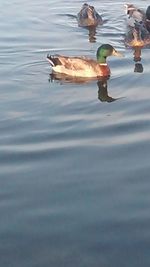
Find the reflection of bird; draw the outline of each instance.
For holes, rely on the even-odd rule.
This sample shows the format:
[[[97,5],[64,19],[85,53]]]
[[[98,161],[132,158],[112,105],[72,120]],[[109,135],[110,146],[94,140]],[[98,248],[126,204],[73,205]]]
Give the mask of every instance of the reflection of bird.
[[[102,102],[107,102],[109,103],[114,101],[120,98],[112,98],[112,97],[108,95],[107,84],[107,79],[108,81],[109,77],[103,77],[96,79],[98,78],[92,78],[74,77],[63,74],[57,73],[51,73],[50,75],[49,82],[57,81],[61,83],[60,84],[66,83],[83,84],[87,84],[93,81],[97,81],[98,89],[98,99]]]
[[[133,52],[134,58],[135,63],[136,62],[141,61],[141,47],[136,46],[138,47],[136,47],[135,45],[134,50],[134,54]]]
[[[112,98],[112,97],[108,95],[107,86],[107,79],[102,79],[104,80],[99,80],[97,83],[99,89],[98,92],[98,99],[102,102],[107,102],[109,103],[114,101],[118,99]]]
[[[128,45],[133,46],[143,46],[150,42],[150,36],[148,31],[146,27],[146,16],[144,12],[133,5],[131,4],[127,4],[125,5],[127,17],[127,32],[125,40]]]
[[[96,32],[96,27],[94,26],[87,26],[89,27],[85,27],[89,30],[89,41],[92,43],[96,42],[96,36],[95,38]]]
[[[58,55],[51,56],[53,55],[47,55],[47,59],[52,67],[53,72],[62,73],[70,76],[81,77],[99,77],[108,76],[110,75],[110,71],[109,67],[106,62],[106,58],[111,55],[118,56],[122,56],[122,54],[116,51],[113,46],[112,46],[108,44],[103,44],[98,48],[97,53],[97,61],[86,57],[70,57]]]
[[[86,3],[84,3],[80,11],[77,15],[78,25],[82,27],[91,26],[96,26],[103,23],[101,16],[97,13],[94,7],[89,5]]]
[[[149,32],[150,34],[150,7],[149,5],[146,11],[146,25],[147,29]]]
[[[89,83],[93,81],[97,80],[97,77],[86,78],[82,77],[69,76],[65,74],[61,73],[52,73],[54,72],[50,73],[50,77],[49,80],[50,82],[57,81],[61,82],[62,83],[68,83],[83,84]]]
[[[135,63],[134,73],[135,72],[142,73],[143,71],[143,65],[140,63]]]
[[[135,65],[134,72],[142,73],[143,71],[143,66],[141,62],[140,63],[141,59],[141,47],[137,47],[139,46],[135,47],[134,48],[134,54],[133,52],[134,58],[135,63],[136,61]]]

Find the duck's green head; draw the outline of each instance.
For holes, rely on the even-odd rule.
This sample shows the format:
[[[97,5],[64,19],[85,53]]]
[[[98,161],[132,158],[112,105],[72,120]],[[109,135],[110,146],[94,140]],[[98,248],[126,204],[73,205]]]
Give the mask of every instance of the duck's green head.
[[[109,56],[123,56],[122,54],[114,49],[114,47],[108,44],[104,44],[100,46],[97,51],[97,61],[100,63],[106,63],[106,58]]]

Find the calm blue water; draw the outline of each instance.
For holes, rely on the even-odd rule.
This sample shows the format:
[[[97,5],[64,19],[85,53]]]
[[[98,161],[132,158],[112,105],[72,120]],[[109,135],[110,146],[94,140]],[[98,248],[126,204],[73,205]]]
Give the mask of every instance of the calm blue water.
[[[133,57],[134,50],[124,47],[125,17],[123,5],[125,1],[91,1],[105,21],[104,25],[98,28],[93,42],[89,42],[89,32],[85,29],[79,28],[75,17],[84,1],[52,0],[35,1],[21,0],[0,1],[1,18],[0,31],[1,36],[0,51],[0,180],[0,267],[45,267],[50,266],[57,267],[61,266],[68,267],[150,267],[150,261],[149,249],[150,243],[150,123],[150,49],[142,49],[141,62],[143,69],[142,73],[134,72],[135,64]],[[97,48],[103,43],[110,43],[126,56],[122,58],[108,58],[112,74],[107,83],[108,93],[99,88],[96,81],[84,84],[68,83],[61,81],[50,81],[50,67],[46,59],[47,53],[57,53],[69,55],[86,55],[94,58]],[[149,0],[132,2],[145,9],[149,5]],[[118,100],[108,103],[108,95]]]

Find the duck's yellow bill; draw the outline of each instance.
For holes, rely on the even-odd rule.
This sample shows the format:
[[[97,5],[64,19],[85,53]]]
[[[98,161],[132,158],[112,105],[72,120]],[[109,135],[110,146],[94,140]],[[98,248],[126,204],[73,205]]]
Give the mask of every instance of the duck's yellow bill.
[[[112,55],[115,56],[120,57],[124,57],[124,55],[123,54],[119,52],[114,49]]]

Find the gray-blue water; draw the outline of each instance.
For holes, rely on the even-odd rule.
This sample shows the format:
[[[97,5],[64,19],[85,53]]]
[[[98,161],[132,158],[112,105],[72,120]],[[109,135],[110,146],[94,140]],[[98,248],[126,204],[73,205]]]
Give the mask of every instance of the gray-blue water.
[[[150,267],[150,256],[149,252],[150,244],[150,49],[142,49],[141,61],[143,72],[134,72],[135,64],[133,57],[134,50],[125,47],[124,42],[125,24],[124,1],[101,1],[95,0],[90,2],[102,16],[105,21],[104,25],[97,28],[93,43],[90,38],[88,30],[78,27],[75,16],[79,11],[84,1],[53,0],[21,0],[0,0],[0,32],[1,36],[0,47],[0,198],[0,267],[112,267]],[[47,53],[58,53],[68,55],[84,55],[95,58],[96,50],[103,43],[109,43],[125,55],[124,59],[112,57],[108,59],[112,74],[107,82],[108,92],[99,91],[96,81],[85,84],[67,83],[63,81],[50,81],[50,67],[46,59]],[[145,8],[150,4],[148,0],[134,0],[135,5]],[[109,103],[107,95],[117,100]]]

